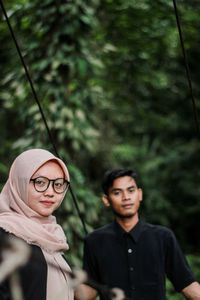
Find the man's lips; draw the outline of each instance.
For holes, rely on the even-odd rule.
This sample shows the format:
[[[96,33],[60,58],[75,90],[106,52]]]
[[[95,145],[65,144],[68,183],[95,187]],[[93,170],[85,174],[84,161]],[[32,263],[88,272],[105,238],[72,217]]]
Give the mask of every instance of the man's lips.
[[[126,203],[128,204],[123,204],[122,207],[126,209],[131,208],[133,208],[131,207],[135,204],[131,203]]]

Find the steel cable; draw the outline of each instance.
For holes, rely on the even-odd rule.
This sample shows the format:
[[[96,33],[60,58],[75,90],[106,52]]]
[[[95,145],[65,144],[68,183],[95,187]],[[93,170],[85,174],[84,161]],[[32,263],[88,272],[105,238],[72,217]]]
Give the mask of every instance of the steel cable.
[[[19,56],[29,83],[35,100],[39,108],[40,114],[41,112],[42,119],[45,125],[49,138],[50,142],[52,145],[55,153],[58,158],[60,158],[54,141],[46,119],[40,103],[39,99],[35,90],[34,85],[32,80],[25,62],[23,57],[19,46],[13,30],[8,17],[2,0],[0,0],[1,7],[6,20],[8,26],[12,37],[14,42]],[[69,188],[74,204],[76,208],[77,212],[82,224],[85,234],[88,234],[84,220],[82,216],[79,208],[78,203],[70,185]]]

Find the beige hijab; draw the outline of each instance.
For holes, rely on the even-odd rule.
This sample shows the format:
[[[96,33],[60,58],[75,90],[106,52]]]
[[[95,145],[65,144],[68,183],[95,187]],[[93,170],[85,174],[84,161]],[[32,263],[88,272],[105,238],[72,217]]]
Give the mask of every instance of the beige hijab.
[[[61,167],[67,180],[69,181],[69,174],[67,168],[63,162],[48,151],[41,149],[32,149],[24,152],[17,157],[13,163],[10,170],[9,177],[0,195],[0,227],[6,231],[26,241],[27,243],[39,246],[42,250],[48,265],[47,292],[47,300],[54,299],[52,292],[55,292],[56,282],[58,282],[57,291],[58,292],[62,289],[64,290],[63,297],[57,299],[72,299],[73,295],[73,292],[63,288],[66,284],[67,280],[67,273],[70,269],[62,257],[61,254],[63,250],[67,250],[69,247],[66,240],[66,237],[60,225],[57,224],[55,216],[43,217],[37,213],[28,206],[28,187],[30,179],[37,169],[49,160],[56,160]],[[61,272],[54,268],[52,269],[51,265],[53,261],[59,266]],[[54,285],[52,287],[52,281],[54,281]]]
[[[35,173],[38,168],[48,161],[53,159],[57,161],[63,170],[67,180],[69,180],[69,174],[67,168],[63,162],[48,151],[41,149],[33,149],[24,152],[17,157],[13,163],[10,170],[9,177],[0,195],[0,227],[22,239],[31,244],[37,245],[48,252],[54,252],[64,250],[69,248],[66,242],[66,238],[62,229],[56,222],[56,218],[54,216],[44,217],[32,210],[28,205],[28,187],[31,176]]]

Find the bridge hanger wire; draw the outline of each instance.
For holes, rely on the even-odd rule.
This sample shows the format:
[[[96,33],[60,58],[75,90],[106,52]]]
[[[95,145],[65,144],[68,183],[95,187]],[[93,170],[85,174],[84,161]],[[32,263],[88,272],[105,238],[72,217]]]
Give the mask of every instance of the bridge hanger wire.
[[[10,32],[15,44],[18,53],[26,74],[28,80],[35,100],[38,106],[49,137],[51,143],[54,149],[55,154],[59,157],[58,152],[49,128],[44,114],[35,90],[34,86],[22,55],[17,41],[11,25],[10,23],[5,9],[2,0],[0,0],[1,7],[9,28]],[[187,79],[191,96],[193,108],[193,113],[196,126],[197,132],[200,138],[200,129],[198,116],[198,112],[195,99],[194,96],[191,77],[190,75],[190,71],[187,57],[184,45],[182,32],[180,23],[179,18],[176,0],[173,0],[174,11],[175,13],[178,30],[179,34],[182,51],[184,59],[184,63],[186,71]],[[70,191],[76,208],[84,229],[84,230],[87,235],[87,232],[85,224],[80,212],[76,199],[72,190],[71,185],[69,188]]]
[[[42,119],[45,125],[49,138],[50,142],[52,145],[55,153],[58,158],[60,158],[58,153],[57,148],[54,141],[46,119],[42,108],[36,92],[34,86],[34,85],[25,62],[23,57],[18,43],[11,25],[8,17],[2,0],[0,0],[0,4],[7,23],[9,29],[13,40],[15,44],[16,48],[22,64],[24,68],[26,76],[30,85],[34,98],[39,108],[40,114],[41,112]],[[84,220],[82,216],[79,208],[78,203],[72,189],[71,185],[70,183],[69,188],[70,192],[75,206],[79,217],[81,221],[85,234],[87,234],[88,233]]]
[[[57,157],[59,157],[59,155],[55,144],[49,128],[44,114],[38,98],[31,78],[22,55],[17,41],[11,25],[10,23],[5,9],[2,0],[0,0],[1,7],[11,34],[16,47],[17,51],[19,55],[23,66],[33,94],[36,102],[38,106],[49,137],[50,142],[52,145],[54,149],[54,151]],[[194,117],[196,125],[197,131],[200,138],[200,131],[198,117],[198,113],[194,97],[191,78],[190,73],[188,62],[184,45],[181,27],[180,24],[178,13],[176,2],[176,0],[173,0],[174,8],[179,34],[181,45],[185,66],[187,77],[189,87],[192,100]],[[70,184],[69,189],[70,191],[76,208],[80,219],[82,223],[85,234],[87,234],[87,230],[79,209],[78,204],[72,190],[72,189]],[[110,295],[111,291],[104,288],[104,286],[98,285],[99,284],[91,281],[89,281],[92,286],[98,290],[103,290]],[[114,297],[111,298],[114,299]]]
[[[180,41],[182,50],[182,52],[184,59],[184,63],[186,71],[186,74],[190,92],[191,97],[192,101],[193,110],[193,114],[196,126],[197,132],[200,139],[200,126],[199,122],[198,113],[196,102],[194,96],[193,90],[191,77],[190,72],[189,65],[186,53],[184,44],[182,31],[180,23],[178,10],[176,2],[176,0],[173,0],[174,10],[176,18],[177,26],[179,34]]]

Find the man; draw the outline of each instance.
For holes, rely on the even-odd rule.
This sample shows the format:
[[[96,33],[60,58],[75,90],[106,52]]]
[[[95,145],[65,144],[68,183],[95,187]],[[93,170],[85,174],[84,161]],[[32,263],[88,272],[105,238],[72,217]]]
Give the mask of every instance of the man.
[[[102,186],[104,193],[102,198],[105,205],[111,208],[115,218],[114,222],[96,230],[86,237],[84,247],[84,261],[83,268],[87,271],[89,278],[100,284],[110,288],[117,287],[123,290],[128,298],[134,300],[166,300],[165,279],[165,275],[170,279],[177,292],[182,292],[187,299],[200,300],[200,285],[195,279],[172,231],[166,227],[150,224],[139,220],[138,212],[143,196],[142,190],[139,185],[136,173],[132,170],[120,169],[113,169],[106,172],[104,176]],[[94,299],[97,295],[97,291],[89,286],[85,286],[83,290],[87,299]],[[107,295],[100,293],[101,300],[107,299]]]

